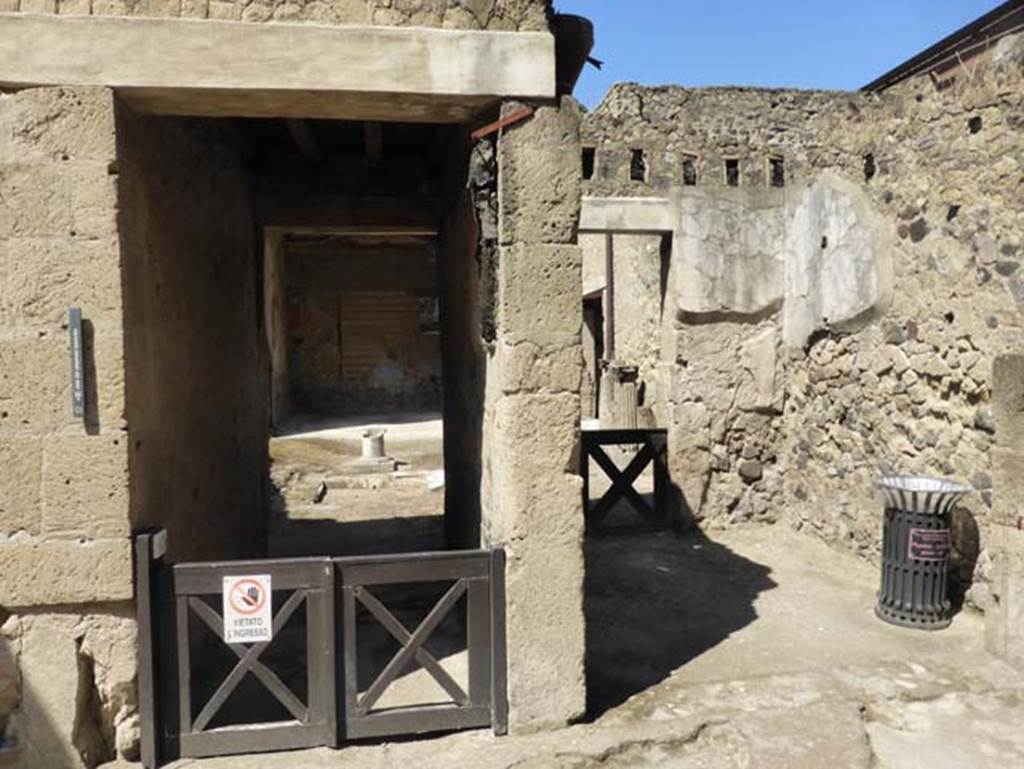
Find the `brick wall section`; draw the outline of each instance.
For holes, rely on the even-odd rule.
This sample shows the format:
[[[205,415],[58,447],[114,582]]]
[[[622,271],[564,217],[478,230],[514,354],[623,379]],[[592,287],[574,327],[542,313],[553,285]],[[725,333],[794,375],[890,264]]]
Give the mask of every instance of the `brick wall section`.
[[[173,17],[254,22],[274,22],[332,24],[369,24],[387,26],[414,26],[501,31],[547,31],[550,0],[0,0],[0,12],[75,15],[161,17]]]
[[[0,493],[0,607],[127,599],[132,596],[128,508],[127,444],[124,431],[124,379],[119,251],[117,229],[117,175],[112,93],[106,90],[38,89],[0,96],[0,460],[5,468]],[[84,423],[71,417],[66,311],[72,305],[82,307],[86,323],[87,418]]]

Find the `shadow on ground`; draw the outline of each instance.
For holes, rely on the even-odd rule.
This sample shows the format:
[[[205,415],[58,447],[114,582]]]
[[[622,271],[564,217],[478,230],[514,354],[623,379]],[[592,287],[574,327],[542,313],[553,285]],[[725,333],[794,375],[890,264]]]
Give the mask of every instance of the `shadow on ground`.
[[[401,518],[382,518],[364,521],[341,522],[322,519],[298,520],[290,519],[274,527],[273,558],[338,557],[443,551],[447,549],[444,530],[444,519],[440,516],[416,516]]]
[[[667,679],[671,673],[757,619],[754,601],[761,593],[777,586],[767,566],[751,561],[716,543],[695,528],[686,533],[607,534],[588,538],[585,544],[586,577],[585,582],[587,719],[592,721],[636,694]]]

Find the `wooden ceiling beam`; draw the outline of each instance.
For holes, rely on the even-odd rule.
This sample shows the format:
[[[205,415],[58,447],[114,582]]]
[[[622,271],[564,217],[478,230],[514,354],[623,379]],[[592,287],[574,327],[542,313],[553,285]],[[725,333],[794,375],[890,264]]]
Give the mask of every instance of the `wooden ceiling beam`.
[[[323,159],[323,155],[307,120],[290,118],[285,120],[289,132],[304,161],[312,165],[319,164]]]
[[[383,144],[383,131],[381,123],[372,121],[364,124],[365,149],[367,162],[370,167],[375,167],[380,164],[383,154],[384,149]]]

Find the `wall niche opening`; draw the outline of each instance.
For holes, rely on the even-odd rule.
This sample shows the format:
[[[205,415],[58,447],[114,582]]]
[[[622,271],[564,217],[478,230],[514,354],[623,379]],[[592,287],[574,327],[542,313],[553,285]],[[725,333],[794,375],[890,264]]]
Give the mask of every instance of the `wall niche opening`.
[[[864,174],[865,182],[869,182],[876,176],[877,168],[874,153],[869,153],[864,156]]]

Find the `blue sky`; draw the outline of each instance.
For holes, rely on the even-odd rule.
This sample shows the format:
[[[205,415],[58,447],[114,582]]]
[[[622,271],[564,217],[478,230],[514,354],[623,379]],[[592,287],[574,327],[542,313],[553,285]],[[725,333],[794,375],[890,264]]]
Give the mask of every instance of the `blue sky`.
[[[592,108],[614,82],[636,81],[652,85],[675,83],[694,86],[713,85],[741,85],[855,90],[998,5],[1000,0],[555,0],[559,12],[584,15],[595,21],[597,40],[594,56],[606,62],[603,73],[588,67],[575,93]]]

